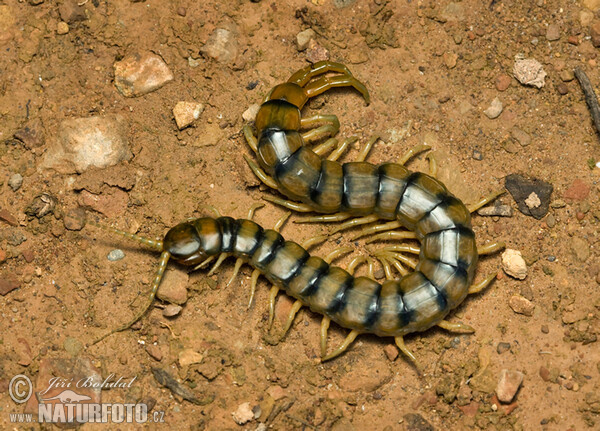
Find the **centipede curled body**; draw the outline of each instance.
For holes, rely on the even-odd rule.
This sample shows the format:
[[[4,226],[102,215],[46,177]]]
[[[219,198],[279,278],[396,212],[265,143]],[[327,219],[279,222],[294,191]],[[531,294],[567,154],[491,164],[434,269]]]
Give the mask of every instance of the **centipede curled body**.
[[[424,173],[412,172],[399,163],[385,163],[377,165],[362,161],[343,163],[336,161],[337,157],[321,158],[324,148],[334,145],[332,141],[312,149],[306,144],[308,140],[336,135],[339,127],[338,119],[332,115],[318,115],[302,119],[301,110],[309,98],[335,87],[350,86],[359,91],[368,103],[369,95],[366,87],[355,78],[343,64],[320,62],[296,72],[286,83],[275,86],[261,106],[255,120],[256,138],[248,125],[244,130],[247,141],[256,153],[260,167],[251,160],[247,159],[255,174],[270,187],[277,189],[291,200],[267,199],[295,210],[334,214],[328,220],[343,220],[350,216],[365,216],[360,223],[372,222],[378,219],[393,220],[415,233],[414,237],[420,242],[419,259],[414,271],[396,280],[387,280],[383,285],[363,278],[354,279],[338,271],[323,278],[320,271],[310,273],[313,279],[304,276],[303,270],[294,276],[306,283],[301,298],[310,308],[352,331],[348,337],[350,341],[359,333],[373,333],[379,336],[393,336],[401,350],[410,357],[414,358],[404,344],[402,336],[411,332],[424,331],[435,325],[468,333],[471,328],[465,325],[449,323],[443,319],[471,293],[479,291],[492,280],[493,276],[487,277],[482,283],[472,286],[478,259],[478,251],[471,223],[470,210],[437,179]],[[503,244],[492,244],[485,252],[497,251]],[[488,202],[490,197],[481,201],[478,207]],[[335,76],[323,75],[328,72],[339,73]],[[358,158],[365,159],[366,151]],[[301,130],[318,126],[305,132]],[[293,296],[299,292],[288,291]]]

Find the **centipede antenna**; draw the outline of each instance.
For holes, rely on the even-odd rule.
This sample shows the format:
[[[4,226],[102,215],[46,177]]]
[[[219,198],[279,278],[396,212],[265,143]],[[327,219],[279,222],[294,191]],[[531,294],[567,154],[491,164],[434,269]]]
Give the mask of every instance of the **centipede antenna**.
[[[154,301],[157,292],[167,266],[168,261],[171,256],[168,251],[163,251],[160,257],[159,266],[152,284],[152,288],[147,305],[129,322],[103,335],[91,343],[92,346],[98,343],[114,333],[121,332],[128,329],[144,316],[151,306]]]
[[[251,307],[254,297],[256,289],[257,282],[259,277],[261,274],[260,270],[256,269],[252,272],[251,279],[251,289],[249,301],[248,305],[248,309]]]
[[[155,240],[151,239],[127,232],[121,230],[95,221],[90,219],[85,220],[85,222],[90,224],[105,231],[139,242],[152,248],[159,251],[163,251],[163,241],[158,239]]]

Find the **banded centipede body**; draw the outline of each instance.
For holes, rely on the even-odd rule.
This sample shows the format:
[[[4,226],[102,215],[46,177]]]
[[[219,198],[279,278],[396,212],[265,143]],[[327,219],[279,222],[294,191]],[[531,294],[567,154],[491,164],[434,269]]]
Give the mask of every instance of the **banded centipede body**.
[[[390,239],[416,238],[420,243],[419,260],[412,273],[401,270],[401,278],[380,283],[352,280],[343,275],[322,284],[318,277],[310,281],[302,298],[316,311],[350,330],[345,346],[362,332],[395,337],[398,348],[415,360],[401,338],[408,333],[426,330],[435,325],[463,332],[471,332],[472,328],[459,324],[452,324],[444,320],[447,314],[464,300],[467,294],[479,291],[493,280],[493,274],[477,285],[472,286],[478,259],[478,251],[469,213],[493,199],[497,194],[488,197],[469,209],[433,176],[407,170],[402,163],[386,163],[379,165],[364,162],[373,140],[361,152],[357,161],[341,164],[336,160],[345,146],[339,146],[326,160],[319,157],[338,143],[332,138],[312,149],[307,145],[308,141],[334,135],[338,132],[339,122],[334,115],[318,115],[307,118],[301,118],[301,109],[310,98],[334,87],[350,86],[359,91],[369,104],[369,95],[365,86],[354,77],[343,64],[328,62],[320,62],[295,72],[288,81],[273,88],[261,106],[255,121],[257,138],[247,125],[244,130],[248,143],[257,155],[260,167],[250,159],[246,159],[254,173],[267,185],[288,197],[291,201],[274,198],[266,199],[297,211],[327,213],[324,217],[313,217],[312,221],[342,221],[353,216],[365,216],[345,223],[339,229],[374,222],[380,219],[394,221],[365,230],[369,233],[403,226],[415,233],[388,232],[382,237]],[[383,264],[397,261],[401,246],[386,248],[381,255]],[[501,248],[504,244],[493,244],[479,251],[486,254]],[[319,307],[313,307],[311,296],[319,297]],[[402,160],[406,161],[413,154],[409,152]],[[339,73],[331,77],[326,72]]]

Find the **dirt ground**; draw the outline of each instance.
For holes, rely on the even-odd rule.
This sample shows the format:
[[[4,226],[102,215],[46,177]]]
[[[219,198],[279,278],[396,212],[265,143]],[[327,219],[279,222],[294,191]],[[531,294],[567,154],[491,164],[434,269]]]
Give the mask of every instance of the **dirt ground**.
[[[598,86],[598,53],[591,38],[599,2],[523,1],[298,0],[288,1],[85,1],[79,6],[46,0],[0,1],[0,278],[20,286],[0,298],[0,429],[37,429],[40,425],[11,423],[10,413],[24,412],[7,394],[12,377],[21,373],[36,381],[41,374],[58,375],[47,365],[85,360],[103,376],[137,377],[131,388],[102,390],[102,402],[143,402],[164,415],[164,424],[145,424],[145,428],[210,429],[336,429],[427,430],[431,429],[564,430],[600,429],[600,355],[596,337],[600,330],[598,166],[600,143],[573,69],[580,66]],[[261,278],[253,305],[247,310],[251,270],[247,265],[228,287],[234,261],[228,259],[213,276],[171,265],[166,273],[186,284],[189,294],[179,316],[163,317],[165,303],[159,300],[132,330],[118,333],[86,349],[91,340],[131,319],[143,307],[159,258],[139,244],[90,226],[78,231],[65,228],[65,214],[82,206],[109,225],[154,239],[185,218],[211,214],[202,205],[210,204],[232,217],[245,217],[251,205],[274,193],[259,185],[245,164],[242,154],[252,154],[241,134],[244,112],[311,59],[327,58],[347,64],[372,94],[369,106],[350,88],[331,91],[309,103],[303,114],[330,113],[340,116],[340,136],[358,136],[362,143],[375,134],[383,136],[368,158],[373,164],[396,159],[413,145],[426,142],[434,148],[443,181],[466,204],[503,186],[505,176],[515,173],[549,182],[554,187],[549,212],[541,221],[519,212],[510,194],[499,199],[514,208],[513,217],[472,217],[479,245],[498,240],[523,253],[529,268],[522,281],[502,273],[500,253],[482,258],[476,278],[498,271],[498,280],[484,292],[469,297],[448,319],[476,327],[473,335],[456,335],[437,328],[405,339],[423,367],[422,374],[393,347],[393,340],[361,335],[345,354],[327,363],[319,363],[319,315],[303,309],[283,342],[277,340],[292,300],[279,296],[273,330],[267,330],[269,284]],[[122,114],[133,158],[114,167],[64,175],[39,165],[64,119]],[[158,53],[174,75],[173,81],[150,94],[125,99],[114,87],[113,63],[137,51]],[[542,89],[520,84],[512,75],[517,53],[540,61],[547,75]],[[494,393],[502,369],[523,372],[525,381],[511,404],[500,404]],[[215,29],[228,29],[233,36],[233,59],[215,59],[204,49]],[[205,110],[192,126],[178,131],[171,111],[179,100],[203,103]],[[293,223],[304,216],[295,213],[281,233],[296,242],[334,229],[331,225]],[[160,384],[152,370],[166,372],[197,398],[194,404]],[[45,216],[28,215],[26,210],[41,192],[56,197],[56,207]],[[285,211],[269,203],[255,213],[257,222],[270,228]],[[352,244],[348,230],[310,251],[322,257],[338,246]],[[29,125],[38,134],[39,146],[26,144],[13,135]],[[295,36],[310,27],[315,33],[313,45],[300,52]],[[239,426],[232,415],[246,402],[256,417]],[[509,304],[513,296],[529,301],[534,310],[518,315]],[[491,120],[484,112],[498,96],[503,113]],[[427,171],[427,161],[421,155],[409,163],[410,169]],[[338,261],[342,265],[368,249],[361,239],[354,253]],[[348,332],[332,325],[331,347]],[[126,253],[122,260],[108,261],[107,254],[118,247]],[[83,15],[62,16],[58,6],[84,10]],[[356,143],[342,160],[352,160],[360,149]],[[143,425],[113,424],[109,428],[138,429]],[[193,355],[196,363],[182,365],[181,358]],[[14,187],[13,174],[22,175],[22,185]]]

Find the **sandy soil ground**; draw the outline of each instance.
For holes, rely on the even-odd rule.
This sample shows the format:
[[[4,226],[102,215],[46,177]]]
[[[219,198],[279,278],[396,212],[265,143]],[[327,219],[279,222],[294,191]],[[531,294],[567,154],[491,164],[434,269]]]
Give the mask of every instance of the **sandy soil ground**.
[[[579,430],[600,428],[600,355],[596,338],[600,328],[598,167],[600,143],[579,85],[570,72],[580,66],[595,84],[600,83],[595,35],[597,2],[519,1],[314,0],[310,1],[102,1],[64,2],[3,0],[0,9],[0,278],[17,288],[0,297],[0,428],[30,429],[39,425],[11,423],[10,413],[24,412],[7,394],[12,377],[21,373],[33,379],[72,372],[77,358],[102,376],[137,377],[131,388],[102,390],[102,402],[143,402],[164,415],[164,424],[146,424],[146,428],[211,429],[407,429]],[[268,284],[261,278],[253,306],[247,309],[251,269],[246,266],[232,285],[225,286],[234,264],[229,260],[211,277],[171,265],[166,273],[189,291],[180,314],[164,318],[165,303],[159,300],[137,325],[86,349],[91,340],[131,319],[143,305],[159,261],[155,252],[91,226],[72,231],[64,215],[81,206],[116,228],[156,238],[185,218],[211,214],[202,205],[211,204],[227,215],[241,217],[269,191],[254,179],[242,156],[251,153],[241,134],[243,112],[310,60],[325,58],[345,63],[371,92],[372,102],[368,107],[356,92],[346,89],[331,91],[309,103],[303,114],[334,113],[341,119],[340,136],[383,136],[368,158],[373,164],[396,159],[413,145],[426,142],[434,148],[442,179],[466,204],[504,185],[505,176],[515,173],[549,182],[553,187],[549,213],[541,220],[520,213],[510,194],[499,199],[514,208],[513,217],[473,217],[478,244],[501,241],[524,254],[529,275],[521,281],[502,273],[500,254],[482,258],[476,278],[498,271],[501,275],[489,289],[468,298],[449,318],[476,327],[475,335],[457,335],[438,329],[407,337],[407,344],[423,366],[422,374],[394,348],[392,340],[362,335],[339,359],[319,363],[319,316],[302,309],[285,340],[276,340],[292,301],[280,295],[273,330],[267,329]],[[133,158],[112,167],[68,175],[40,166],[64,119],[123,115]],[[160,89],[139,97],[125,99],[114,86],[114,63],[133,53],[154,52],[166,62],[175,79]],[[516,54],[539,61],[547,74],[542,89],[520,84],[512,75]],[[502,369],[524,373],[524,381],[512,404],[499,403],[494,393]],[[205,110],[192,126],[178,131],[171,111],[178,101],[202,102]],[[332,225],[293,223],[304,216],[294,214],[281,233],[296,242],[332,230]],[[227,29],[232,36],[227,59],[206,50],[216,29]],[[174,378],[197,399],[194,404],[158,382],[157,368]],[[340,245],[352,244],[350,231],[336,235],[312,252],[322,257]],[[269,203],[255,215],[259,223],[269,228],[285,211]],[[56,206],[44,216],[30,206],[41,192],[56,198]],[[300,52],[295,36],[310,27],[316,32],[311,46]],[[239,426],[232,415],[246,402],[256,417]],[[504,109],[495,120],[483,113],[497,96]],[[534,309],[518,315],[509,304],[515,295]],[[410,169],[427,171],[427,162],[423,155],[410,162]],[[108,261],[107,254],[117,247],[125,252],[123,260]],[[341,341],[347,331],[332,326],[332,344]],[[352,160],[360,149],[356,143],[342,160]],[[368,252],[362,239],[354,253]],[[140,425],[119,424],[119,429],[138,429]],[[21,133],[26,126],[37,138]]]

